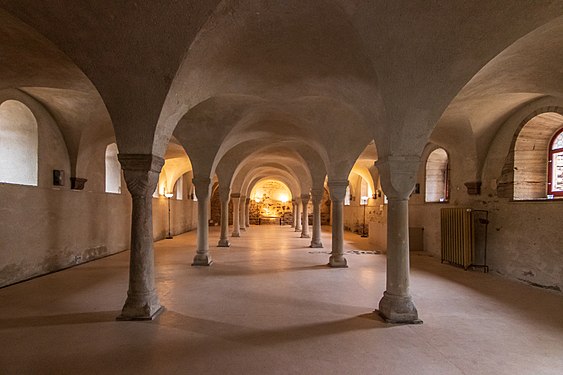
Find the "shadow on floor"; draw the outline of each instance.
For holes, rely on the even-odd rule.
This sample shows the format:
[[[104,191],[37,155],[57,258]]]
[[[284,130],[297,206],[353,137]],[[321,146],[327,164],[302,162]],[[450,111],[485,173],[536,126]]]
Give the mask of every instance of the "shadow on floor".
[[[114,322],[121,311],[100,311],[98,312],[93,312],[75,313],[55,315],[19,317],[19,318],[0,319],[0,331],[6,329],[49,326],[100,323],[109,322]]]

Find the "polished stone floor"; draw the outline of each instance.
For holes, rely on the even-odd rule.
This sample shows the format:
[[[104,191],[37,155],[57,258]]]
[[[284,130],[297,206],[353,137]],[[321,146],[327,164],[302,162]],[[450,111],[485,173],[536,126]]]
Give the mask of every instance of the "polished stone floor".
[[[190,266],[195,250],[195,231],[156,243],[157,288],[166,310],[156,321],[132,322],[115,322],[126,295],[128,272],[128,252],[123,253],[9,287],[0,289],[0,374],[381,374],[563,374],[563,296],[487,274],[457,269],[422,254],[412,255],[412,294],[424,324],[405,326],[387,325],[372,313],[383,292],[385,283],[385,256],[351,250],[369,250],[369,244],[357,235],[346,233],[349,269],[331,269],[326,267],[330,245],[329,232],[323,232],[324,249],[313,249],[289,227],[267,225],[252,227],[239,238],[232,239],[232,248],[211,248],[215,263],[210,267],[195,268]],[[211,243],[217,243],[218,231],[212,228]]]

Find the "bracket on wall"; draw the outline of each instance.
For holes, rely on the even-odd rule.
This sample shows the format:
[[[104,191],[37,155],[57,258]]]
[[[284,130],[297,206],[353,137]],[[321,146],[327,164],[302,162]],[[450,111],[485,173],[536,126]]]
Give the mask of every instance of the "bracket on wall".
[[[65,176],[64,170],[53,170],[53,186],[64,186],[64,174]]]
[[[71,189],[76,190],[83,190],[86,182],[87,182],[87,179],[85,178],[72,177],[70,178],[71,184]]]
[[[464,183],[467,189],[467,193],[470,195],[480,195],[481,191],[481,187],[482,183],[481,181],[471,181],[473,182],[468,182]]]

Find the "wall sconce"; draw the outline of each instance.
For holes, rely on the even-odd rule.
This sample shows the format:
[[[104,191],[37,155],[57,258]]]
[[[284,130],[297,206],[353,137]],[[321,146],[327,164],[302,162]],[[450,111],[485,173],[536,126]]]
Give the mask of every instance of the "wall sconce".
[[[373,199],[381,198],[382,195],[382,191],[380,190],[376,190],[376,191],[373,195]]]

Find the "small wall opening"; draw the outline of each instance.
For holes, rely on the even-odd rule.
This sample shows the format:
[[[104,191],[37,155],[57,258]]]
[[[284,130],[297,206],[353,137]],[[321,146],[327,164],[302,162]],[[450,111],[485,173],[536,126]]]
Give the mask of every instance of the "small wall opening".
[[[29,185],[37,186],[38,176],[38,130],[36,118],[28,107],[24,104],[15,100],[7,100],[0,105],[0,182],[16,184]]]
[[[105,191],[109,193],[114,193],[121,194],[121,166],[119,162],[117,157],[118,151],[116,143],[113,143],[107,146],[105,154]]]
[[[436,150],[432,151],[428,157],[426,164],[425,193],[425,202],[444,202],[448,201],[449,175],[449,165],[447,152],[442,148],[437,148]]]

